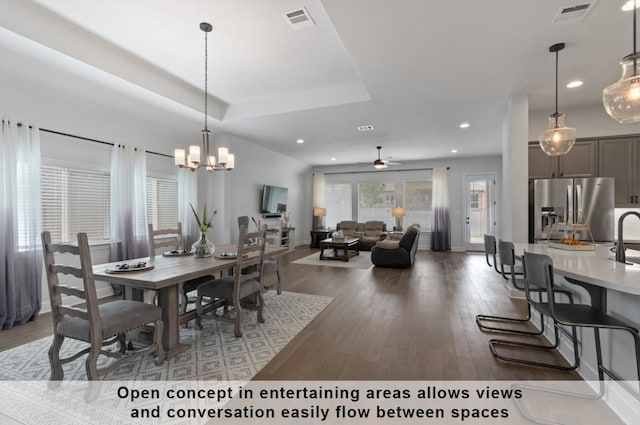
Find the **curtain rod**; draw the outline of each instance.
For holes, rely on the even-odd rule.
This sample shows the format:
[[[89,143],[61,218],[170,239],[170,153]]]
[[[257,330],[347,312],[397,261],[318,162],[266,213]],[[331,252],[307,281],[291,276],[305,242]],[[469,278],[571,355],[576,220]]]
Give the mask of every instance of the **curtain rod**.
[[[57,131],[44,128],[39,128],[39,130],[45,132],[53,134],[60,135],[72,138],[88,141],[92,142],[106,145],[115,146],[116,143],[85,137],[71,134]],[[170,158],[174,157],[166,154],[165,154],[147,150],[147,153],[155,155]],[[23,127],[22,123],[17,123],[17,127]],[[116,144],[119,146],[123,146],[125,145]],[[2,119],[2,123],[6,122]],[[33,128],[31,125],[29,128]]]
[[[116,143],[104,141],[96,139],[84,137],[62,132],[57,131],[44,128],[41,128],[38,130],[54,134],[87,141],[113,146],[115,147]],[[173,156],[153,151],[147,150],[147,153],[155,155],[169,158],[173,158]],[[125,146],[123,145],[117,144],[118,146]]]
[[[322,174],[326,175],[349,174],[370,173],[378,173],[391,172],[414,171],[422,171],[433,170],[433,167],[429,167],[425,168],[418,168],[406,169],[388,170],[366,171],[352,171],[332,172],[328,172]],[[450,168],[448,165],[446,168],[448,171]]]

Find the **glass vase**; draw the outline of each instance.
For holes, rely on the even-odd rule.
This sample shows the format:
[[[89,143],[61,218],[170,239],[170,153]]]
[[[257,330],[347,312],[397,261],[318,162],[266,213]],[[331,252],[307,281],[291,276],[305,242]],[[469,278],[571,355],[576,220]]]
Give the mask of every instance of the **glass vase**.
[[[202,258],[210,257],[214,254],[215,247],[214,243],[208,240],[207,233],[202,231],[200,234],[200,239],[193,244],[191,248],[192,252],[193,252],[194,256]]]

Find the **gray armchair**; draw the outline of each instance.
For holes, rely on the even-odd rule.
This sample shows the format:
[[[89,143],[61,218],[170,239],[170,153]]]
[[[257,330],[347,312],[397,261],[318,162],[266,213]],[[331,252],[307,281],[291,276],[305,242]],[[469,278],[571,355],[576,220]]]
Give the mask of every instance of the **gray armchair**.
[[[420,226],[416,224],[409,226],[400,240],[386,239],[377,243],[371,250],[371,259],[374,265],[381,267],[408,267],[413,264],[417,250],[420,232]]]

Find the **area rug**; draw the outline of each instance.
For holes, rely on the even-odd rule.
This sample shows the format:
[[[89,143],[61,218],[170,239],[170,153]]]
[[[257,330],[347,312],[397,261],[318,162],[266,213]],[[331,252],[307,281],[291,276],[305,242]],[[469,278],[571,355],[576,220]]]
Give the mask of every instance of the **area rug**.
[[[157,367],[149,355],[106,374],[105,380],[159,381],[164,380],[216,380],[220,381],[249,380],[261,369],[328,305],[334,299],[329,297],[289,292],[284,292],[278,296],[273,290],[265,294],[265,324],[257,323],[255,312],[246,311],[243,320],[243,338],[235,338],[232,323],[203,319],[203,330],[195,330],[192,322],[188,328],[181,328],[181,341],[185,346],[185,352]],[[48,380],[50,371],[47,352],[53,337],[47,337],[0,353],[0,380]],[[86,380],[84,357],[64,366],[65,380]],[[86,343],[66,339],[61,354],[76,352]]]
[[[319,252],[310,255],[291,262],[293,264],[298,264],[322,266],[326,266],[348,268],[367,269],[373,266],[371,261],[370,252],[366,251],[361,251],[358,255],[350,258],[348,262],[337,260],[320,260],[319,257],[320,256]]]

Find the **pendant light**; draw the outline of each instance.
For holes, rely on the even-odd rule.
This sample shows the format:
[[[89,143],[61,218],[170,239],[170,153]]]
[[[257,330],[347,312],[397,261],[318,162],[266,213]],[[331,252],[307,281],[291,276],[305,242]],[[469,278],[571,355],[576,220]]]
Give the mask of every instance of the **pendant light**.
[[[204,115],[204,128],[202,131],[202,148],[198,145],[191,145],[187,154],[184,149],[174,149],[174,164],[180,168],[187,168],[193,171],[203,168],[209,171],[229,171],[233,169],[235,164],[235,158],[234,154],[230,153],[226,147],[220,147],[218,150],[218,163],[216,163],[216,157],[210,154],[210,132],[207,125],[208,111],[208,35],[212,30],[211,24],[204,22],[200,24],[200,28],[205,34],[205,79],[204,92],[205,96]]]
[[[558,52],[566,47],[564,43],[558,43],[550,46],[549,51],[556,54],[555,90],[555,112],[549,116],[549,128],[539,134],[539,140],[540,146],[544,153],[550,156],[558,156],[567,154],[576,141],[576,132],[575,128],[566,127],[564,121],[564,114],[558,112]]]
[[[636,49],[636,30],[637,0],[633,0],[633,53],[623,58],[620,63],[622,66],[622,75],[619,81],[607,87],[603,91],[603,102],[606,112],[613,118],[621,123],[630,123],[640,121],[640,77],[638,74],[638,61],[639,55]]]

